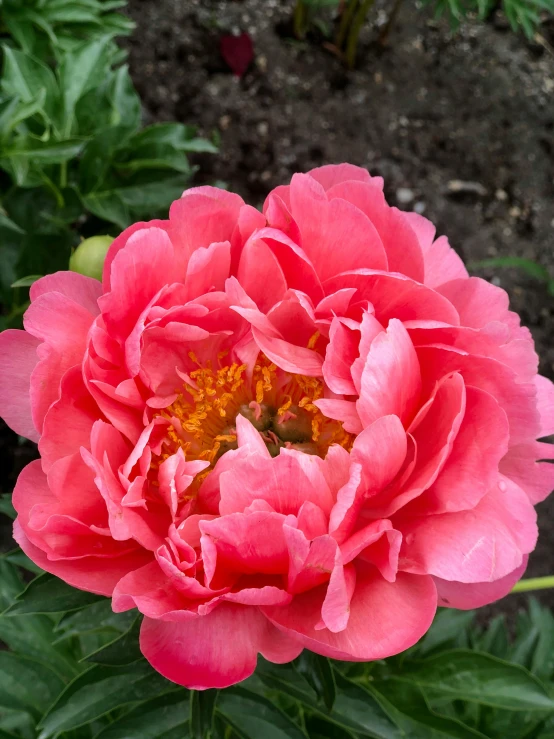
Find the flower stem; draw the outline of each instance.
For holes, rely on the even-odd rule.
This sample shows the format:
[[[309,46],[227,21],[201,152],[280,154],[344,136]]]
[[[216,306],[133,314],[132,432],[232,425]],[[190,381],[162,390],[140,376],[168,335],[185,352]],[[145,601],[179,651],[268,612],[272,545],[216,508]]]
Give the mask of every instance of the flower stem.
[[[554,575],[541,577],[525,579],[519,581],[513,588],[511,592],[516,593],[553,588],[554,588]]]
[[[347,64],[351,69],[355,66],[356,56],[359,34],[371,7],[373,6],[374,0],[363,0],[362,4],[360,5],[352,22],[347,40],[346,51],[346,58]]]

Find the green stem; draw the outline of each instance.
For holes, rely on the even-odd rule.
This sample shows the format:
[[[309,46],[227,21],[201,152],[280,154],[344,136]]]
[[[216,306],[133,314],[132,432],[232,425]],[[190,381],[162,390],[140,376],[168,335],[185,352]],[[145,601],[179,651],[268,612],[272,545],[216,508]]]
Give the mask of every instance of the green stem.
[[[293,31],[296,38],[300,40],[304,39],[306,32],[306,22],[307,10],[303,0],[297,0],[293,17]]]
[[[374,0],[364,0],[358,10],[353,20],[347,41],[346,52],[346,60],[349,67],[353,68],[355,64],[358,40],[360,32],[369,11],[373,5]]]
[[[516,593],[553,588],[554,588],[554,576],[547,576],[535,578],[524,579],[515,584],[511,592]]]
[[[341,51],[343,51],[343,46],[355,11],[358,4],[358,0],[349,0],[347,4],[342,10],[340,22],[335,41],[336,47]]]

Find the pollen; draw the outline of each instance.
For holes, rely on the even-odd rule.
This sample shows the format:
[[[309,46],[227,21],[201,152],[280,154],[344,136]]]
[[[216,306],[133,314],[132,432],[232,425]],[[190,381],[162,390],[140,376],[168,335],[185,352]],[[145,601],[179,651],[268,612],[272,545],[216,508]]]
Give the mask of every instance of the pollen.
[[[309,450],[323,458],[332,444],[338,444],[350,450],[355,437],[345,431],[340,422],[325,417],[314,403],[323,396],[324,387],[322,379],[284,372],[261,353],[251,373],[244,364],[232,363],[215,369],[210,362],[203,366],[192,351],[188,356],[197,367],[189,375],[190,380],[176,390],[178,396],[171,405],[156,414],[169,421],[166,437],[162,444],[161,453],[152,465],[157,467],[164,460],[181,448],[188,460],[198,459],[208,461],[211,468],[222,454],[237,447],[236,418],[238,414],[244,415],[257,429],[272,455],[278,454],[281,448],[296,448],[301,451]],[[217,358],[218,364],[225,360],[226,354],[222,352]],[[315,334],[309,341],[314,346],[319,335]]]

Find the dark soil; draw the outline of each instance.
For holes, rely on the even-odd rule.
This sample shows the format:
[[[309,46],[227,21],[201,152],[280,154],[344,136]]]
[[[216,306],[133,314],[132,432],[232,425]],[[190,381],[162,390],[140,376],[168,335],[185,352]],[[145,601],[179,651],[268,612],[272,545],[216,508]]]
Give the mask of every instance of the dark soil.
[[[446,24],[432,21],[428,12],[405,2],[385,51],[375,45],[376,26],[362,34],[358,68],[349,72],[318,43],[297,43],[285,35],[293,0],[130,0],[129,11],[138,27],[128,44],[132,77],[143,100],[148,121],[174,120],[195,124],[208,136],[217,131],[221,139],[221,156],[200,156],[200,182],[222,181],[254,205],[260,205],[270,188],[289,180],[292,173],[330,162],[350,161],[384,177],[388,202],[423,213],[444,233],[467,264],[487,258],[510,255],[529,258],[548,268],[554,276],[554,24],[543,24],[539,41],[530,43],[510,32],[501,16],[486,24],[469,23],[452,36]],[[554,303],[544,285],[513,269],[473,270],[509,291],[513,306],[535,335],[543,373],[554,378]],[[253,38],[256,56],[248,72],[240,79],[231,74],[218,52],[221,33],[247,31]],[[554,498],[539,506],[541,538],[527,573],[536,576],[554,573]],[[512,595],[502,603],[502,610],[512,611],[524,601]],[[469,184],[466,192],[451,192],[455,179]],[[554,607],[554,591],[545,591],[539,598]],[[387,15],[380,5],[374,17],[381,23]]]

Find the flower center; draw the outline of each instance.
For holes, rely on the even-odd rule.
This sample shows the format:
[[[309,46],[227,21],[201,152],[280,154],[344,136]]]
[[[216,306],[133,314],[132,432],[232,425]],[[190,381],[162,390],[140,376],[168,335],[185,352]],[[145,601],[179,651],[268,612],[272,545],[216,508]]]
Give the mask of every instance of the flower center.
[[[232,364],[215,369],[211,365],[201,366],[194,354],[190,352],[191,359],[198,364],[198,369],[191,372],[174,402],[158,414],[170,422],[162,449],[160,462],[182,448],[188,460],[197,459],[208,460],[212,466],[222,454],[237,447],[236,418],[239,413],[247,418],[258,431],[272,456],[278,455],[281,448],[291,448],[324,457],[331,444],[338,444],[350,450],[354,437],[345,431],[340,422],[325,417],[314,403],[323,396],[324,385],[320,379],[284,372],[261,354],[250,376],[245,365]]]

